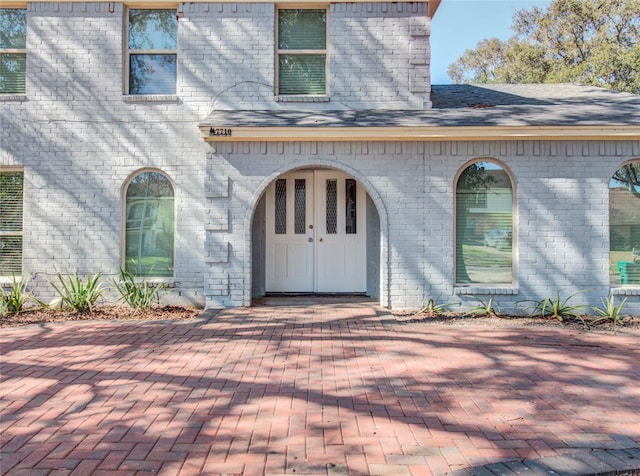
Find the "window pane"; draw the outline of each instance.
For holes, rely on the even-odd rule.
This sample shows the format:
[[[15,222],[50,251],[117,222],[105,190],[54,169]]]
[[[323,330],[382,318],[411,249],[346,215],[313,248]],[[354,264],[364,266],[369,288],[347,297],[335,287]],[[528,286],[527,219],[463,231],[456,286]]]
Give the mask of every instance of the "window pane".
[[[512,282],[512,205],[513,201],[511,181],[506,172],[495,164],[488,162],[478,162],[467,168],[461,175],[458,181],[456,193],[456,283],[508,284]]]
[[[357,214],[356,191],[356,181],[353,179],[346,179],[345,183],[346,191],[345,189],[346,211],[346,228],[345,230],[346,234],[357,234]]]
[[[176,50],[177,25],[176,10],[158,10],[144,9],[140,10],[132,9],[129,12],[129,50]]]
[[[274,216],[275,224],[275,234],[286,234],[286,179],[277,179],[275,186],[275,218]]]
[[[23,215],[23,176],[22,172],[0,172],[0,232],[5,232],[22,231]]]
[[[337,234],[337,179],[326,179],[326,234]]]
[[[141,174],[134,178],[127,188],[126,207],[126,254],[125,259],[126,269],[136,276],[171,277],[174,272],[173,260],[174,250],[174,223],[175,219],[174,206],[174,194],[172,185],[166,177],[156,172],[149,172]]]
[[[175,94],[176,90],[176,55],[140,55],[136,54],[130,56],[130,79],[129,90],[130,94]]]
[[[22,241],[23,219],[23,172],[0,172],[0,276],[5,276],[20,275],[22,272]]]
[[[26,9],[0,9],[0,50],[12,49],[13,50],[22,50],[26,49]],[[0,93],[25,93],[26,66],[26,52],[0,52]]]
[[[279,55],[279,94],[324,94],[326,91],[326,55],[287,55]]]
[[[3,9],[0,9],[0,49],[26,49],[26,9]]]
[[[317,49],[324,50],[326,47],[326,10],[322,9],[283,9],[279,11],[278,36],[278,49]]]
[[[295,195],[294,200],[295,203],[294,234],[306,234],[306,179],[295,179]]]
[[[20,276],[22,273],[22,236],[12,236],[0,235],[0,276]]]
[[[0,93],[24,93],[26,90],[26,54],[0,54]]]
[[[640,284],[640,161],[623,166],[617,170],[609,184],[610,216],[610,285]]]
[[[163,175],[157,172],[147,172],[136,176],[130,183],[127,189],[127,198],[149,197],[156,198],[173,197],[174,195],[173,187],[170,181]]]

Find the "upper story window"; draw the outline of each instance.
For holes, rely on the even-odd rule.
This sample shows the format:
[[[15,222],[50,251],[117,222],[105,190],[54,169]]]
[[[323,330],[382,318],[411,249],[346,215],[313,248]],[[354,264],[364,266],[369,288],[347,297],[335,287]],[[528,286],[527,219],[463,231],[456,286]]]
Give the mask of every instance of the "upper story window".
[[[277,59],[278,83],[277,95],[322,95],[327,94],[327,9],[298,9],[278,8]]]
[[[134,176],[126,187],[125,208],[125,254],[124,258],[126,270],[135,276],[144,277],[171,277],[174,273],[175,203],[173,185],[164,174],[154,171],[147,171]]]
[[[0,11],[0,93],[25,93],[26,87],[26,30],[27,20],[26,9],[20,8],[2,8]]]
[[[128,9],[127,56],[128,80],[126,92],[131,95],[148,94],[176,94],[177,34],[177,18],[175,9]]]
[[[22,247],[23,225],[23,171],[0,171],[0,276],[20,276],[22,272]]]
[[[513,280],[513,192],[511,178],[501,166],[493,162],[479,161],[471,164],[464,169],[457,180],[456,189],[456,247],[455,278],[456,284],[512,284]]]
[[[610,285],[640,285],[640,159],[625,164],[615,172],[609,183],[610,241]]]

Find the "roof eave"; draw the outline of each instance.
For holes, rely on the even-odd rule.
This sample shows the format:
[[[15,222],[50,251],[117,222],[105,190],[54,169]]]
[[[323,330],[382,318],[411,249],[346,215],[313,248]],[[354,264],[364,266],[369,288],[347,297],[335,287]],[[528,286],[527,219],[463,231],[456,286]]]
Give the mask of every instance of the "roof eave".
[[[350,127],[339,127],[259,126],[231,126],[206,124],[199,126],[203,139],[209,142],[265,141],[389,141],[483,141],[506,140],[579,140],[588,141],[607,140],[611,141],[640,140],[640,126],[499,126],[454,126]]]

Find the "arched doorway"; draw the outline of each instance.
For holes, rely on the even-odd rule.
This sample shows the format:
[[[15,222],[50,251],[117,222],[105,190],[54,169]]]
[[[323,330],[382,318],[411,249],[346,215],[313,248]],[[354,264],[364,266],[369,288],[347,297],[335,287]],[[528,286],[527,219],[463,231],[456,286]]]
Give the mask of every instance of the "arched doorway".
[[[360,293],[379,298],[380,280],[380,222],[376,208],[364,187],[356,178],[340,170],[314,168],[291,171],[279,176],[268,185],[255,210],[252,228],[252,293],[254,297],[270,293]]]

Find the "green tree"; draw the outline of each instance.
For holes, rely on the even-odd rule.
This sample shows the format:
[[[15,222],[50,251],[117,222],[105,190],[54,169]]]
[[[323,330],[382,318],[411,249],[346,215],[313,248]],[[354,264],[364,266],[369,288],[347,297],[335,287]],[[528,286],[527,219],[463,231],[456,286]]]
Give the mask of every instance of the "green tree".
[[[622,186],[632,193],[636,198],[640,198],[640,161],[627,164],[623,166],[615,172],[612,179],[615,186]]]
[[[548,83],[573,82],[640,94],[640,0],[553,0],[546,10],[536,7],[530,10],[524,9],[517,11],[513,18],[512,29],[514,34],[507,42],[494,38],[480,41],[474,50],[468,50],[448,68],[448,74],[455,83]]]

